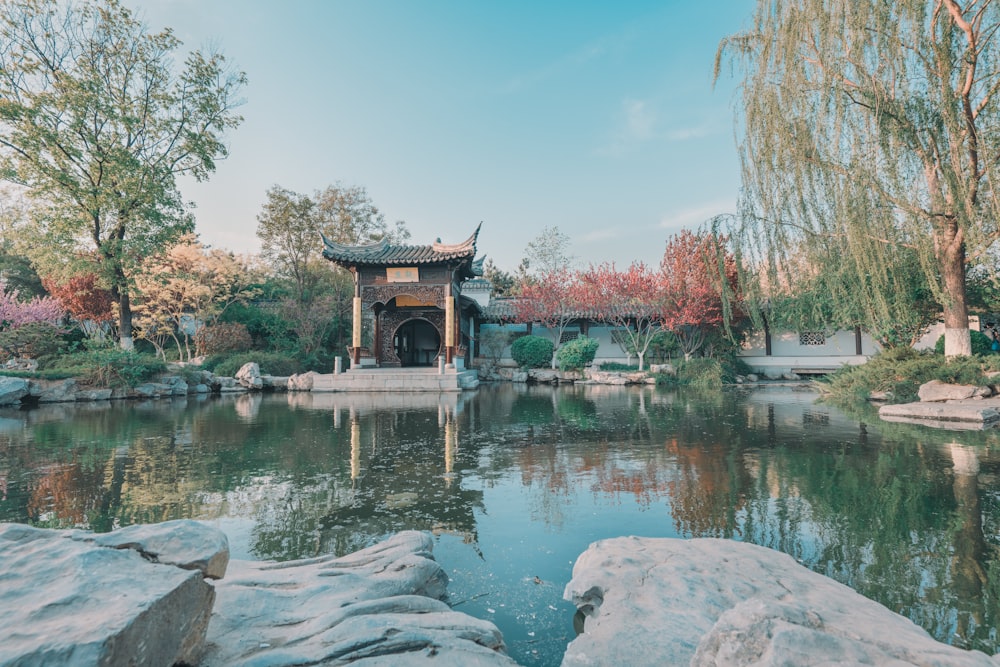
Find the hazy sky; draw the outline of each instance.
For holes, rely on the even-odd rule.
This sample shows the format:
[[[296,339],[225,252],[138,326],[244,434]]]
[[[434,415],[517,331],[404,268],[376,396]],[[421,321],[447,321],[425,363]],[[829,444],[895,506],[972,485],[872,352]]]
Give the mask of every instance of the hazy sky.
[[[713,58],[720,39],[747,26],[753,9],[753,0],[550,2],[507,0],[126,0],[154,30],[170,26],[188,48],[216,47],[249,78],[241,126],[229,135],[230,156],[206,183],[183,183],[184,196],[196,203],[197,228],[206,243],[238,251],[257,251],[256,218],[269,187],[275,184],[306,194],[334,183],[363,186],[390,223],[405,219],[415,244],[462,241],[483,221],[478,248],[505,269],[514,270],[528,242],[546,226],[556,226],[575,240],[572,250],[582,264],[613,261],[623,267],[635,259],[658,265],[667,238],[683,227],[695,228],[714,215],[734,211],[739,182],[733,120],[736,81],[728,75],[712,88]]]

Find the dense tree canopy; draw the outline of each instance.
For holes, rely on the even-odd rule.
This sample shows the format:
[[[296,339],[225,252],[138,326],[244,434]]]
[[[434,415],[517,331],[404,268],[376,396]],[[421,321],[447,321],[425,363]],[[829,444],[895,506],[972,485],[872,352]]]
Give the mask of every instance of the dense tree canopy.
[[[876,299],[860,310],[850,303],[834,303],[836,308],[856,311],[868,330],[876,330],[899,311],[886,306],[899,286],[893,268],[900,259],[919,269],[925,287],[944,312],[947,354],[970,353],[966,288],[967,262],[977,262],[1000,236],[998,201],[993,186],[1000,158],[1000,112],[997,95],[1000,84],[1000,9],[990,0],[960,4],[955,0],[880,2],[876,0],[760,0],[751,28],[722,42],[718,65],[728,52],[744,70],[741,112],[744,191],[739,239],[747,260],[753,260],[768,289],[794,292],[797,278],[813,279],[814,272],[795,273],[792,259],[821,272],[832,268],[857,289],[843,292],[852,302],[861,290]]]
[[[32,204],[37,240],[29,249],[36,264],[48,266],[44,273],[66,268],[81,251],[96,251],[102,276],[117,302],[122,347],[131,347],[131,278],[144,257],[190,231],[193,225],[175,182],[182,175],[204,180],[215,168],[216,160],[228,154],[222,135],[242,122],[234,110],[245,81],[244,74],[230,72],[222,55],[190,51],[180,72],[174,70],[173,55],[181,44],[169,29],[153,34],[116,0],[87,0],[73,5],[52,0],[3,0],[0,4],[0,176],[25,186]]]

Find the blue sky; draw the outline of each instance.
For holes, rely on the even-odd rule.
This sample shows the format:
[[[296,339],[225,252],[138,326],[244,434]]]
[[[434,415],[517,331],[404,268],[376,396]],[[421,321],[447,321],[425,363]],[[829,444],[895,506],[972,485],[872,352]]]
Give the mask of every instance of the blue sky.
[[[248,76],[242,126],[229,135],[230,156],[206,183],[183,183],[185,197],[196,203],[197,226],[204,242],[242,252],[257,250],[256,217],[271,184],[308,194],[333,183],[363,186],[389,221],[405,220],[416,244],[462,241],[483,221],[478,249],[509,271],[515,269],[527,244],[545,227],[556,226],[573,239],[572,251],[583,265],[613,260],[622,268],[635,259],[658,265],[667,238],[683,227],[695,228],[717,213],[733,213],[740,183],[733,121],[736,81],[728,75],[712,89],[713,58],[720,39],[747,26],[753,9],[752,0],[587,2],[359,0],[126,0],[154,30],[170,26],[187,47],[217,47]]]

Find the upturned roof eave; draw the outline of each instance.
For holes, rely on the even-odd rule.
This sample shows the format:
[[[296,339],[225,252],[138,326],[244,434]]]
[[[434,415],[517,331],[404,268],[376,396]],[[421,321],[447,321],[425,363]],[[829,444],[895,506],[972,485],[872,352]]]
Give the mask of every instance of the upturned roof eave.
[[[324,246],[322,254],[326,259],[343,266],[406,266],[435,264],[453,262],[457,260],[473,263],[476,251],[476,244],[481,227],[481,222],[471,236],[462,243],[454,244],[435,243],[431,245],[392,245],[385,238],[372,244],[352,246],[331,241],[321,233]]]

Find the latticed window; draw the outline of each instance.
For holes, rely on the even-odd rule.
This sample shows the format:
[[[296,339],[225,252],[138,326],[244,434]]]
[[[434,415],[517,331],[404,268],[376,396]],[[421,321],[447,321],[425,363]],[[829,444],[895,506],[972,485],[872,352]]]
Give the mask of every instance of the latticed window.
[[[820,331],[807,331],[799,333],[799,342],[800,346],[821,346],[826,344],[826,334]]]
[[[577,331],[563,331],[560,337],[560,345],[564,344],[570,341],[574,340],[579,337],[580,333]]]

